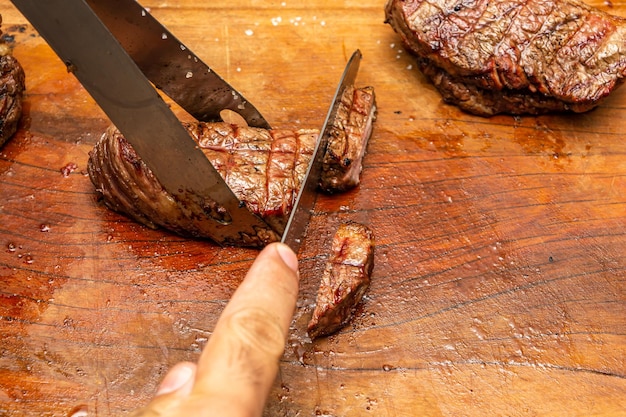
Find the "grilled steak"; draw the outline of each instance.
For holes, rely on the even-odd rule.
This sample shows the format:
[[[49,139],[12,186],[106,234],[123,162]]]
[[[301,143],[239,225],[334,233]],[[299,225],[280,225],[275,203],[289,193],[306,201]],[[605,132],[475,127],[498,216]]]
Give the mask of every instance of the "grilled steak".
[[[224,123],[199,123],[185,125],[206,155],[238,198],[253,212],[260,215],[278,232],[282,232],[314,147],[318,134],[317,130],[267,130],[255,128],[244,128]],[[90,155],[88,170],[92,181],[108,207],[152,228],[162,227],[180,234],[198,237],[207,237],[208,232],[203,231],[201,222],[196,222],[193,217],[185,216],[174,199],[167,192],[117,129],[110,127],[93,149]],[[243,245],[260,246],[279,239],[275,234],[259,241],[239,242]]]
[[[370,136],[376,110],[374,90],[370,87],[359,89],[349,88],[344,92],[338,116],[332,128],[327,149],[325,154],[320,182],[320,188],[329,193],[345,191],[358,185],[362,168],[362,160],[366,150],[367,142],[361,138]]]
[[[385,8],[386,20],[400,36],[405,47],[417,56],[418,66],[438,89],[446,102],[454,104],[469,112],[487,116],[499,113],[522,114],[538,114],[550,111],[566,111],[583,112],[595,107],[623,82],[626,71],[626,20],[613,16],[574,0],[453,0],[445,2],[440,0],[389,0]]]
[[[0,147],[16,132],[22,113],[22,106],[23,92],[25,89],[25,75],[23,69],[15,57],[12,56],[9,46],[4,42],[0,42]]]
[[[345,325],[350,319],[354,309],[361,300],[370,283],[370,277],[374,263],[374,240],[372,231],[365,226],[354,222],[341,224],[333,239],[330,258],[327,262],[321,281],[312,318],[308,325],[308,332],[311,338],[321,337],[335,332]]]
[[[282,233],[308,166],[319,132],[314,129],[293,130],[277,129],[268,130],[222,123],[197,123],[185,125],[191,135],[234,193],[252,212],[261,216],[272,228],[273,232],[254,237],[246,236],[233,245],[258,247],[277,240]],[[209,231],[202,230],[202,223],[197,220],[204,213],[193,213],[193,216],[185,215],[172,197],[165,190],[118,130],[111,126],[89,154],[88,171],[92,182],[108,207],[122,213],[151,228],[161,227],[183,235],[198,237],[210,237]],[[355,149],[364,149],[370,134],[371,121],[363,120],[360,135],[353,122],[344,121],[351,133],[332,138],[332,149],[344,148],[350,151],[342,151],[342,156]],[[367,88],[354,93],[355,100],[344,100],[343,105],[349,107],[340,111],[341,115],[366,114],[373,119],[373,96],[365,103],[363,97],[370,94],[371,89]],[[349,176],[350,185],[358,184],[358,179]],[[356,143],[342,145],[342,141],[351,141]],[[354,164],[360,166],[360,160],[355,159]],[[334,182],[339,186],[343,184],[341,180]],[[359,105],[359,110],[348,109]]]

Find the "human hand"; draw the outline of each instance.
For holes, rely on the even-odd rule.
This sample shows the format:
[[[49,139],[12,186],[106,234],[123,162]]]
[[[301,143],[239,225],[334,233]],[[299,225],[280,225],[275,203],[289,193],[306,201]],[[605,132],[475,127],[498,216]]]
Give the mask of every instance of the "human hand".
[[[145,408],[135,411],[131,417],[175,417],[218,416],[229,417],[258,416],[262,414],[266,399],[277,374],[279,360],[283,353],[288,330],[294,312],[298,289],[297,258],[291,249],[284,244],[274,243],[263,249],[258,256],[241,284],[225,308],[197,364],[186,362],[175,365],[163,379],[154,398]]]

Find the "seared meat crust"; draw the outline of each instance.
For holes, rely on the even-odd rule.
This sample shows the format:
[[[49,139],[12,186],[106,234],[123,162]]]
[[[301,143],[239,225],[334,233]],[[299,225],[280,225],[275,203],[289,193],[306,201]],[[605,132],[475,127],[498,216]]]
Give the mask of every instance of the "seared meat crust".
[[[369,286],[371,273],[374,265],[374,239],[372,231],[364,225],[353,222],[341,224],[333,239],[330,257],[326,264],[316,299],[316,304],[312,318],[308,325],[308,333],[311,338],[321,337],[335,332],[344,326],[350,319],[354,309],[361,300]]]
[[[357,186],[360,180],[360,174],[362,170],[362,162],[371,132],[376,113],[375,95],[372,87],[357,89],[350,87],[344,92],[338,116],[332,128],[324,159],[320,182],[321,189],[329,193],[342,192]]]
[[[385,8],[387,21],[400,36],[405,47],[419,57],[419,67],[441,92],[445,101],[456,105],[469,112],[487,116],[503,112],[517,114],[568,110],[581,113],[596,106],[623,82],[626,71],[626,20],[606,13],[574,0],[389,0]]]
[[[25,89],[25,74],[23,69],[17,59],[10,54],[11,52],[9,46],[5,43],[0,43],[0,148],[16,132],[22,113],[22,107],[23,93]]]

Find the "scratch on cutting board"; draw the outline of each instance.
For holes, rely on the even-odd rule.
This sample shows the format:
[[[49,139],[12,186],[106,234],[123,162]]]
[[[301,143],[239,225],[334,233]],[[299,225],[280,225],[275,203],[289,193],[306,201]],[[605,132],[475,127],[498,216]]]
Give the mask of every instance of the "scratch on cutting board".
[[[104,388],[103,393],[105,398],[105,403],[107,410],[108,413],[111,414],[111,404],[109,396],[109,384],[106,375],[103,375]]]
[[[612,194],[615,190],[615,186],[616,178],[618,178],[614,175],[615,176],[612,176],[610,184],[609,189],[611,193]]]
[[[315,365],[316,365],[314,368],[315,372],[316,386],[316,392],[317,396],[316,403],[316,408],[318,408],[321,403],[322,390],[320,384],[320,378],[317,364],[317,360],[314,356]]]

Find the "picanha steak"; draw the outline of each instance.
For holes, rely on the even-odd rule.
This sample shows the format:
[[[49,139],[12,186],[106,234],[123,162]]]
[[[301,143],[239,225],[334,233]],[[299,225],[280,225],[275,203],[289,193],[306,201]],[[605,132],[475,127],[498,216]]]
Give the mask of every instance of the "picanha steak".
[[[0,147],[16,132],[22,113],[22,107],[23,93],[25,89],[25,74],[22,67],[15,57],[11,56],[11,50],[8,44],[3,39],[0,43]],[[0,24],[2,19],[0,15]]]
[[[594,108],[616,88],[622,84],[626,73],[626,19],[614,16],[574,0],[389,0],[385,8],[386,20],[400,36],[405,47],[417,56],[418,66],[440,92],[445,102],[452,103],[471,113],[487,116],[499,113],[520,114],[537,114],[553,111],[566,111],[583,112]]]
[[[246,236],[232,245],[258,247],[279,240],[298,193],[319,134],[319,130],[260,129],[225,123],[196,123],[184,125],[234,193],[247,208],[264,219],[273,230],[258,236]],[[96,189],[108,207],[152,228],[161,227],[186,236],[209,237],[209,232],[202,229],[204,223],[197,220],[205,213],[184,214],[173,198],[161,185],[129,143],[114,126],[106,131],[90,153],[88,172]],[[351,94],[344,97],[335,127],[345,133],[332,135],[329,141],[330,155],[325,156],[325,170],[336,172],[337,180],[327,177],[327,182],[341,190],[356,186],[358,182],[358,175],[345,175],[356,166],[360,167],[363,154],[371,132],[371,124],[375,114],[374,92],[371,87],[351,90]],[[344,164],[348,158],[352,162]]]
[[[311,338],[322,337],[336,332],[349,322],[355,308],[361,300],[369,286],[371,273],[374,265],[374,237],[372,231],[364,225],[353,222],[349,222],[340,225],[332,240],[331,253],[322,276],[316,299],[316,305],[311,319],[308,325],[308,333]]]
[[[362,162],[366,149],[367,142],[361,139],[370,136],[376,111],[374,91],[372,87],[357,89],[352,86],[346,89],[341,99],[343,105],[339,107],[339,113],[332,127],[326,152],[324,156],[323,165],[320,181],[320,188],[329,193],[342,192],[354,187],[359,184],[362,167]]]

